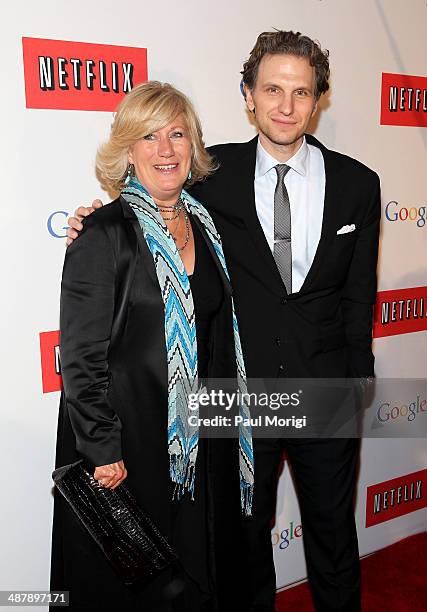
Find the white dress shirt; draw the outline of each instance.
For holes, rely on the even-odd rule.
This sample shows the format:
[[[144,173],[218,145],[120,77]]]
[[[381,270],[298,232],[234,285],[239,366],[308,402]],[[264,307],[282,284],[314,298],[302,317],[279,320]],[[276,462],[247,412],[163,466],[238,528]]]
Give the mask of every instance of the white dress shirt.
[[[292,285],[292,293],[299,291],[312,264],[320,238],[323,214],[325,187],[325,172],[323,156],[319,148],[308,144],[304,136],[302,146],[286,163],[290,168],[285,177],[284,181],[288,192],[291,212]],[[256,158],[255,179],[255,200],[257,214],[268,243],[273,253],[274,241],[274,196],[277,180],[275,166],[282,163],[271,156],[258,141]]]

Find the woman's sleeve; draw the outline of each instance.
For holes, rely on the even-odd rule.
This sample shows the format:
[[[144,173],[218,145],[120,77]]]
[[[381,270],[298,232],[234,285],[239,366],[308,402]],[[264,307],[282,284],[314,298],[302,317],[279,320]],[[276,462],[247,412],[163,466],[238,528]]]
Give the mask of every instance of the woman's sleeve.
[[[81,236],[67,250],[64,264],[61,291],[60,330],[60,359],[64,390],[71,423],[75,434],[77,450],[82,456],[95,466],[110,464],[122,459],[121,442],[121,422],[109,403],[107,391],[109,384],[108,355],[115,303],[116,263],[112,244],[106,231],[94,214],[88,218]]]

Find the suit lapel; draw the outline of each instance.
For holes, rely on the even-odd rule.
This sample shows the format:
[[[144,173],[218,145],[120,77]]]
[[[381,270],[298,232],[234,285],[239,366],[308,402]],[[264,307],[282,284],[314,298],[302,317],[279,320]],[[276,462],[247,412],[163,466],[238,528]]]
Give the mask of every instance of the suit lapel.
[[[325,185],[325,194],[321,233],[318,246],[311,266],[300,290],[294,295],[299,295],[305,292],[313,283],[322,267],[322,263],[327,252],[329,246],[334,237],[334,229],[336,226],[336,222],[335,218],[338,211],[338,204],[342,198],[342,184],[339,178],[339,173],[330,151],[311,135],[306,135],[308,144],[316,146],[321,150],[324,159],[326,180]]]
[[[283,284],[272,253],[259,220],[256,209],[254,183],[258,136],[246,144],[242,154],[236,160],[236,167],[231,168],[231,177],[229,183],[232,189],[232,197],[236,205],[235,209],[239,216],[243,220],[257,250],[263,270],[262,277],[268,287],[282,296],[287,293]],[[248,248],[248,245],[242,245],[243,248]]]

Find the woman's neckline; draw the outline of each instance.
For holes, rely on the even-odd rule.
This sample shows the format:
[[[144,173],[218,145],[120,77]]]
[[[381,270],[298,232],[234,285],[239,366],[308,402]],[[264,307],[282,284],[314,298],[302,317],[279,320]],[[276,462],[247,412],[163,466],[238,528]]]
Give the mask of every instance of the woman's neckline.
[[[191,280],[195,275],[197,263],[197,258],[196,237],[196,233],[194,221],[192,217],[191,213],[189,213],[189,218],[193,234],[194,246],[194,265],[193,270],[191,274],[187,274],[188,279],[191,281]]]

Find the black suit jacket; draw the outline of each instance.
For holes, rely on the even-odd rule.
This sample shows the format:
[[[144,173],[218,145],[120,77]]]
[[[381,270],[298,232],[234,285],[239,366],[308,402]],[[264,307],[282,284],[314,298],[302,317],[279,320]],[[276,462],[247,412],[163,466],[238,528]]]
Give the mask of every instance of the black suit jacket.
[[[322,377],[371,376],[374,372],[374,359],[371,347],[373,305],[376,299],[376,274],[380,213],[380,189],[378,175],[356,160],[328,149],[312,136],[306,135],[307,143],[319,147],[324,158],[326,179],[323,221],[320,240],[312,266],[300,291],[287,295],[256,213],[254,189],[257,137],[246,143],[217,145],[208,149],[220,164],[219,170],[203,183],[194,187],[192,192],[209,210],[222,237],[227,264],[230,272],[247,373],[251,377],[274,378],[279,376],[300,377]],[[354,232],[336,235],[342,226],[352,224],[357,228]]]

